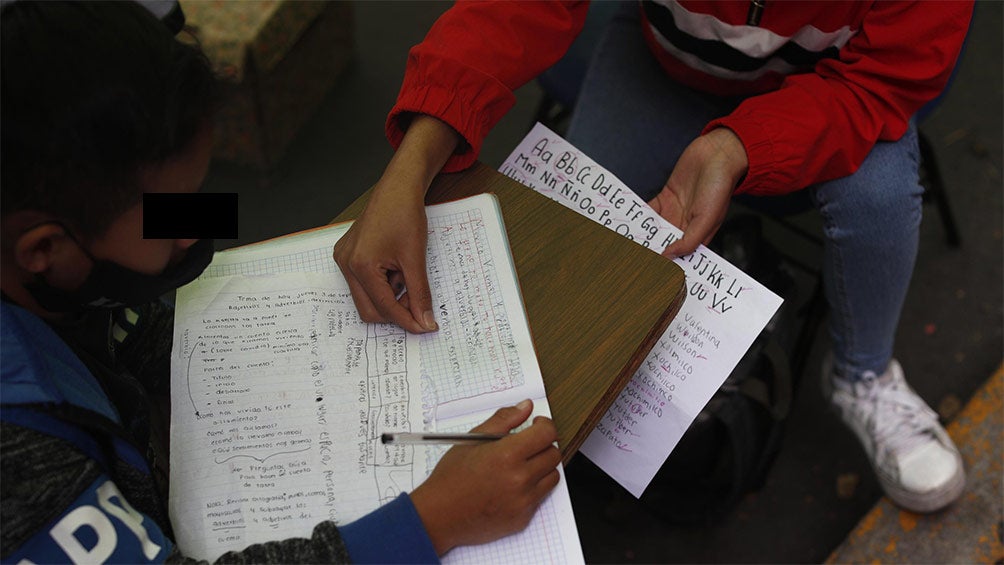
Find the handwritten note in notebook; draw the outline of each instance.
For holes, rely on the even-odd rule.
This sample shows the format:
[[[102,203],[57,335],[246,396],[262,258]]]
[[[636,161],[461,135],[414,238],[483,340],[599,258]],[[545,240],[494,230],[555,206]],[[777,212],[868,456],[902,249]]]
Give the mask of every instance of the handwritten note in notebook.
[[[208,559],[255,542],[307,535],[319,521],[333,519],[342,525],[421,483],[446,449],[382,445],[378,439],[381,432],[422,429],[467,430],[485,419],[498,407],[528,397],[535,400],[535,414],[549,413],[496,201],[488,195],[428,208],[429,238],[427,261],[440,332],[424,336],[408,335],[392,325],[361,323],[345,282],[330,256],[332,246],[348,227],[334,226],[218,254],[201,279],[179,291],[172,376],[172,485],[171,512],[181,547],[190,554]],[[566,486],[562,480],[524,532],[490,544],[454,549],[446,562],[521,561],[524,554],[538,555],[542,562],[582,562],[582,557]]]
[[[781,298],[703,245],[692,254],[675,260],[685,271],[688,295],[678,315],[580,450],[634,495],[639,497],[700,411],[725,380],[780,305]],[[683,235],[613,175],[539,122],[503,163],[499,171],[657,253]]]
[[[407,373],[419,364],[417,347],[409,347],[405,331],[388,325],[368,325],[359,320],[346,285],[329,274],[297,273],[289,274],[209,279],[185,288],[178,297],[175,361],[172,379],[172,484],[185,486],[172,489],[171,509],[179,544],[192,555],[212,560],[225,550],[241,549],[252,542],[308,536],[315,524],[323,520],[351,521],[415,485],[413,476],[422,476],[424,459],[417,459],[405,448],[381,445],[371,439],[383,431],[422,428],[420,383]]]

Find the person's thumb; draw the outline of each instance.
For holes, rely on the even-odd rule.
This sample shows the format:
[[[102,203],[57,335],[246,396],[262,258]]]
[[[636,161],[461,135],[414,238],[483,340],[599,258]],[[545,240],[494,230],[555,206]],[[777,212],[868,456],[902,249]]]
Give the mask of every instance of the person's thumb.
[[[664,249],[661,254],[669,258],[675,258],[689,255],[695,251],[701,242],[694,235],[694,231],[688,230],[681,238],[675,241]]]
[[[420,323],[427,331],[436,331],[438,327],[433,311],[431,293],[424,260],[418,260],[414,266],[409,265],[404,272],[405,282],[409,301],[408,306],[414,319]]]
[[[502,408],[498,410],[487,420],[472,430],[473,432],[488,433],[507,433],[522,424],[528,418],[532,411],[533,405],[532,400],[526,399],[514,406]]]

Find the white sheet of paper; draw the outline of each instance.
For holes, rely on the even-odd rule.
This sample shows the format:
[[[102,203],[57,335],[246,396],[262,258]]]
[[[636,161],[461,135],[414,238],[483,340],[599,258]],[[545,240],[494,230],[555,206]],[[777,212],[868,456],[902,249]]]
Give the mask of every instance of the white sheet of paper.
[[[172,488],[171,509],[178,541],[189,554],[208,559],[255,542],[308,536],[318,521],[350,522],[416,485],[415,478],[425,476],[424,460],[402,446],[384,446],[377,440],[382,432],[422,428],[420,380],[409,376],[409,367],[419,366],[418,347],[403,330],[389,324],[364,324],[356,312],[346,282],[330,275],[311,273],[290,274],[207,279],[180,289],[176,313],[175,360],[172,369],[172,483],[186,488]]]
[[[692,422],[735,367],[783,301],[777,295],[702,245],[692,254],[675,260],[686,275],[687,297],[676,318],[582,446],[581,451],[637,498],[641,495]],[[658,254],[683,233],[664,219],[620,180],[539,122],[503,163],[499,171]]]
[[[360,321],[340,272],[331,258],[331,249],[348,225],[335,226],[218,254],[201,278],[179,292],[172,371],[172,402],[190,408],[172,413],[172,445],[189,448],[172,452],[172,486],[171,513],[181,548],[190,555],[209,559],[251,543],[309,534],[316,522],[331,518],[343,524],[418,486],[446,448],[400,446],[392,451],[378,442],[380,432],[418,429],[467,430],[487,418],[497,407],[533,397],[536,414],[550,414],[513,271],[497,267],[509,249],[499,222],[487,218],[499,213],[489,196],[428,207],[430,283],[441,331],[423,336],[410,335],[388,324],[368,325]],[[447,562],[522,562],[525,554],[540,556],[541,562],[574,563],[583,561],[565,481],[560,482],[525,531],[490,544],[456,549],[445,557]],[[234,370],[213,341],[225,340],[239,358]],[[313,438],[296,444],[296,453],[286,453],[285,437]],[[261,304],[281,317],[265,320]],[[326,464],[345,471],[326,475]],[[299,345],[299,350],[283,344],[288,340]]]

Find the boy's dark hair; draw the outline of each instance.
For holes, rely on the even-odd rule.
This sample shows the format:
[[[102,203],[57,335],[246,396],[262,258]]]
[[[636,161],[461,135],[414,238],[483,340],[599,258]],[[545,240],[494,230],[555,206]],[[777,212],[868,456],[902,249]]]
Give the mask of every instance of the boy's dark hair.
[[[102,235],[116,218],[143,199],[138,173],[145,167],[159,163],[185,149],[203,127],[208,126],[216,103],[216,79],[207,60],[197,47],[180,43],[160,20],[135,2],[31,2],[23,0],[5,5],[0,13],[2,50],[0,120],[2,188],[2,214],[27,209],[47,212],[66,222],[86,239]]]

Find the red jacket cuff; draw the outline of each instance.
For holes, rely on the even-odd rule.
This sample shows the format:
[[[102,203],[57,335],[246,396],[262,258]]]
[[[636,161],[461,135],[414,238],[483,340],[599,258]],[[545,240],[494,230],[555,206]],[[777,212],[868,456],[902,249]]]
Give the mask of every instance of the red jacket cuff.
[[[454,62],[432,56],[417,56],[412,53],[412,58],[425,57],[421,64],[414,60],[409,62],[403,85],[396,104],[388,116],[385,127],[387,138],[395,149],[399,146],[412,115],[417,113],[426,114],[437,118],[454,128],[466,141],[467,146],[457,151],[447,162],[441,171],[449,173],[462,170],[472,165],[478,159],[486,135],[515,103],[515,96],[506,86],[489,76],[469,67],[460,67]]]
[[[720,127],[728,128],[737,135],[745,148],[748,161],[747,173],[734,191],[735,194],[768,195],[779,195],[793,192],[801,188],[795,178],[789,178],[778,172],[792,170],[789,166],[782,165],[783,159],[778,161],[775,143],[771,135],[769,125],[749,116],[739,116],[729,115],[712,121],[702,130],[702,135]]]

